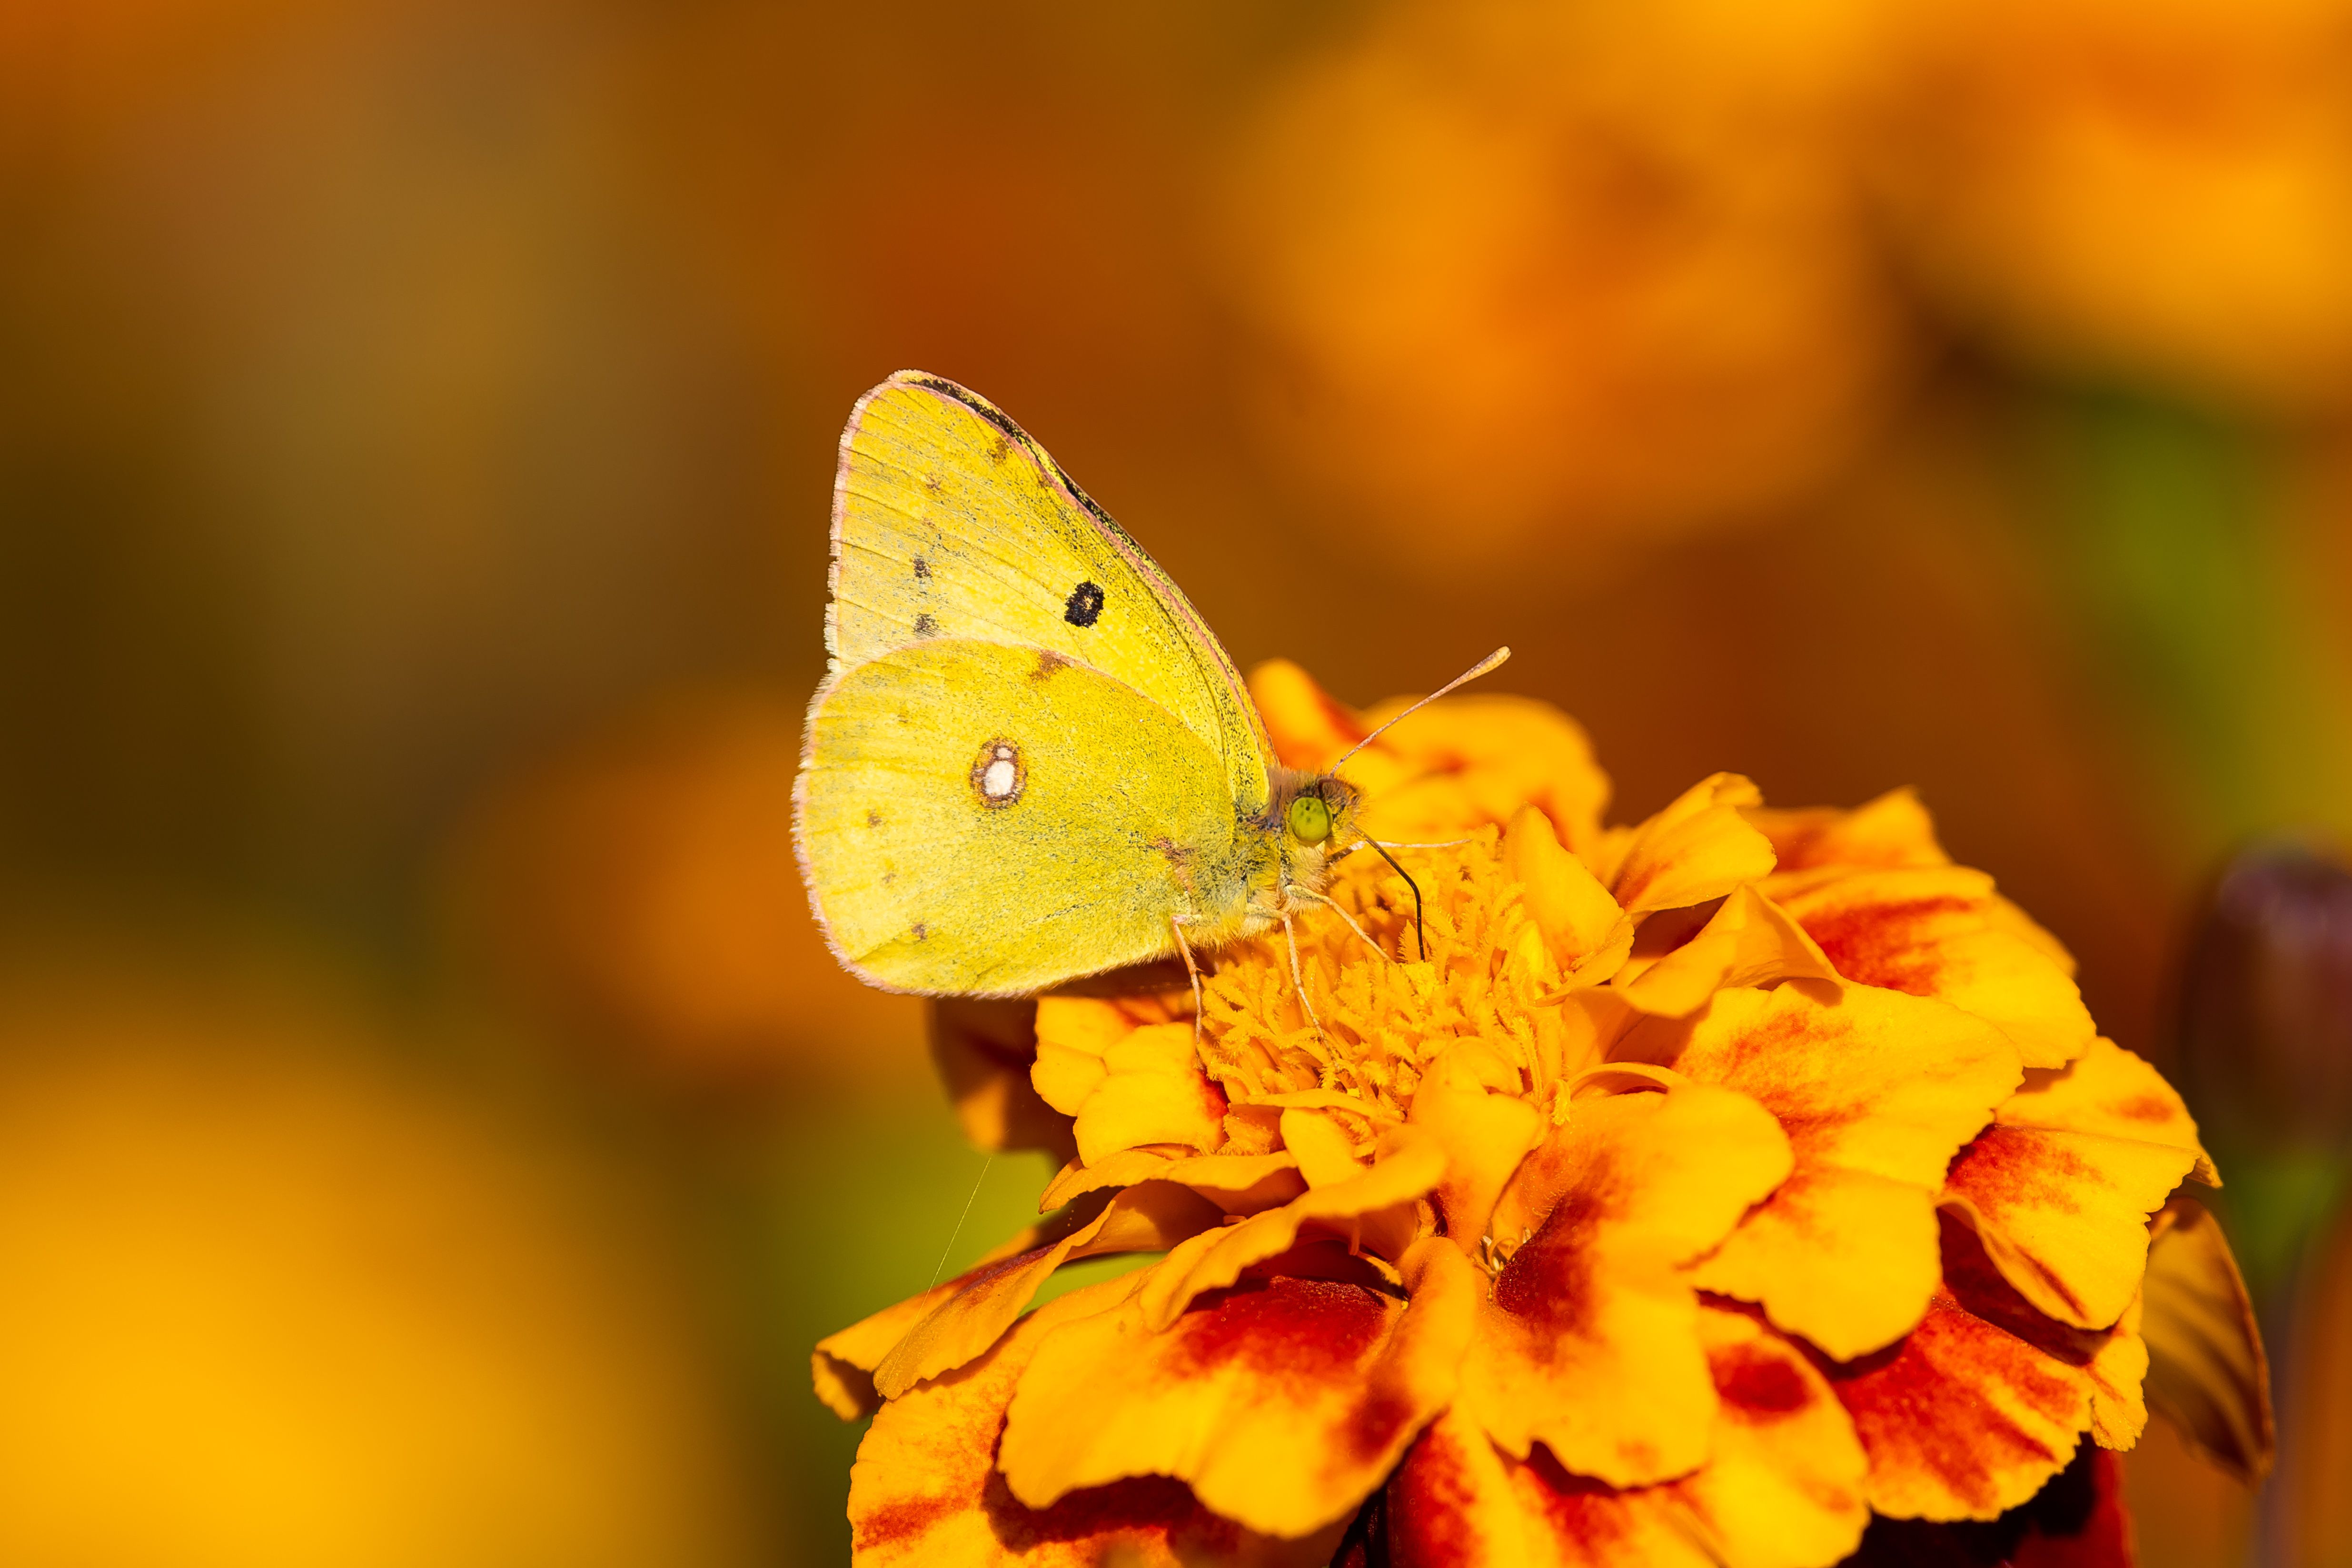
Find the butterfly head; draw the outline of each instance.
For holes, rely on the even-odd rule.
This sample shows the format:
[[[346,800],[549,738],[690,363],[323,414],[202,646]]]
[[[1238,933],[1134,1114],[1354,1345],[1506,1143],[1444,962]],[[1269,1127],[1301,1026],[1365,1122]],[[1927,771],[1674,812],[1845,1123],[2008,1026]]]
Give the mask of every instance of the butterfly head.
[[[1357,834],[1353,825],[1360,795],[1356,787],[1336,777],[1293,775],[1292,787],[1279,809],[1281,848],[1288,883],[1316,890],[1323,884],[1326,864]]]
[[[1356,786],[1331,775],[1300,778],[1284,810],[1283,818],[1292,851],[1324,852],[1351,830],[1359,796]]]

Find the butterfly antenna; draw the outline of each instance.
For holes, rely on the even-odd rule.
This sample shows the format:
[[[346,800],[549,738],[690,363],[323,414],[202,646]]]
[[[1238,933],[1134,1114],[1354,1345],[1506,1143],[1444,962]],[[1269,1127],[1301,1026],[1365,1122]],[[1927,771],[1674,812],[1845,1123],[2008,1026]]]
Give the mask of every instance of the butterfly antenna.
[[[992,1152],[984,1162],[954,1229],[943,1249],[930,1282],[926,1290],[936,1285],[944,1269],[944,1266],[969,1216],[979,1192],[992,1166],[993,1155]]]
[[[1498,648],[1444,686],[1414,702],[1382,723],[1353,746],[1325,772],[1333,775],[1357,752],[1388,729],[1429,703],[1447,695],[1470,681],[1492,671],[1508,659],[1512,652],[1507,646]]]
[[[1381,843],[1367,837],[1361,841],[1370,845],[1407,883],[1414,897],[1416,911],[1416,932],[1421,959],[1424,963],[1428,961],[1423,916],[1423,896],[1417,884]]]

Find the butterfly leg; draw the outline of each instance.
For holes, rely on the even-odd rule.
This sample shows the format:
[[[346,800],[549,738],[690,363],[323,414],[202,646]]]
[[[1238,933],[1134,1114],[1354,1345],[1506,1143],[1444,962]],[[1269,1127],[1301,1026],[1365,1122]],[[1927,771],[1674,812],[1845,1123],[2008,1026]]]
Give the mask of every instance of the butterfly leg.
[[[1319,1037],[1324,1037],[1325,1031],[1312,1007],[1305,986],[1292,919],[1286,910],[1281,916],[1288,951],[1290,967],[1302,1012]]]
[[[1196,1050],[1201,1044],[1205,1013],[1202,975],[1191,948],[1184,936],[1181,921],[1171,915],[1171,925],[1177,948],[1188,972],[1195,1006],[1194,1027]]]
[[[1390,963],[1399,963],[1370,937],[1342,906],[1328,897],[1303,888],[1293,887],[1287,889],[1292,896],[1305,899],[1329,908],[1376,955]]]

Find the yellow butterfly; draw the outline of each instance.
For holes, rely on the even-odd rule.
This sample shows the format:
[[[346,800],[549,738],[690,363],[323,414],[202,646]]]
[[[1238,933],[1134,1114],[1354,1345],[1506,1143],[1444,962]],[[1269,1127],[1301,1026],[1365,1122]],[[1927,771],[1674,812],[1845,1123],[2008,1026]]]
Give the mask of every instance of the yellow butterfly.
[[[1020,995],[1118,966],[1215,946],[1264,930],[1320,897],[1331,858],[1352,826],[1358,791],[1334,773],[1306,774],[1280,765],[1242,679],[1198,613],[1145,552],[1010,417],[971,391],[939,377],[902,371],[857,402],[842,437],[834,502],[828,677],[812,703],[795,798],[796,839],[815,915],[837,957],[857,976],[884,989],[937,994]],[[1503,649],[1462,679],[1502,662]]]

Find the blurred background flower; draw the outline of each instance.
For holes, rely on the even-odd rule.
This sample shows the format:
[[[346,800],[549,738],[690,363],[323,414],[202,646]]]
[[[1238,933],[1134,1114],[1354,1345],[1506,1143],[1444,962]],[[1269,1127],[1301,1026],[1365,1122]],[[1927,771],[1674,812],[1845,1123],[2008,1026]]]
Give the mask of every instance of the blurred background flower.
[[[2271,1005],[2176,973],[2225,857],[2255,837],[2352,837],[2352,0],[1809,0],[1781,7],[1517,0],[847,7],[718,0],[112,0],[13,6],[0,26],[0,921],[15,993],[0,1048],[0,1226],[44,1288],[9,1304],[20,1355],[0,1523],[11,1563],[445,1561],[488,1488],[515,1531],[483,1561],[839,1561],[850,1435],[806,1395],[804,1349],[1019,1224],[1045,1161],[968,1152],[924,1058],[920,1009],[845,982],[808,926],[786,838],[800,707],[821,673],[826,494],[838,428],[857,392],[907,364],[963,379],[1019,416],[1181,582],[1242,664],[1299,656],[1357,704],[1433,686],[1503,639],[1519,651],[1502,682],[1570,710],[1610,760],[1620,817],[1639,820],[1690,778],[1735,767],[1791,804],[1917,787],[1950,841],[2067,942],[2101,1026],[2186,1081],[2247,1169],[2337,1169],[2341,1134],[2271,1135],[2341,1073],[2346,1024],[2320,985],[2288,1041]],[[2281,1340],[2285,1439],[2263,1561],[2343,1562],[2352,1527],[2317,1489],[2352,1427],[2340,1333]],[[2344,1321],[2341,1186],[2252,1177],[2229,1201],[2278,1324]],[[2148,1563],[2252,1561],[2254,1502],[2159,1435],[2130,1461]]]
[[[2045,366],[2151,380],[2198,395],[2295,416],[2342,406],[2352,369],[2352,303],[2343,284],[2352,243],[2352,16],[2331,0],[2165,0],[2153,5],[2077,0],[2050,5],[1915,0],[1893,7],[1891,59],[1876,88],[1890,132],[1864,148],[1903,254],[1936,300],[2008,351]]]
[[[1242,160],[1223,233],[1239,309],[1266,341],[1245,368],[1258,437],[1339,531],[1438,569],[1486,573],[1569,533],[1585,554],[1631,531],[1653,535],[1767,513],[1822,487],[1885,422],[1914,355],[1895,281],[1867,236],[1856,192],[1836,155],[1848,19],[1818,4],[1769,18],[1707,0],[1635,8],[1483,0],[1469,5],[1404,4],[1366,20],[1361,37],[1302,65],[1278,90]]]

